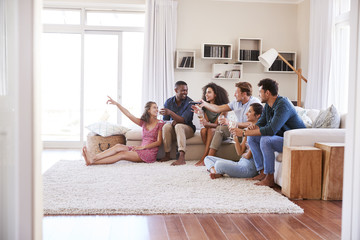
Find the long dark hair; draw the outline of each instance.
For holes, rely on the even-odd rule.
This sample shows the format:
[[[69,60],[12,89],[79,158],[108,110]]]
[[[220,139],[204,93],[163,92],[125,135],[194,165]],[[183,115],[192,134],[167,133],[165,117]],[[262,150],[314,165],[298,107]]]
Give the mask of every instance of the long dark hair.
[[[156,103],[152,101],[148,101],[145,105],[143,114],[142,115],[140,119],[145,122],[148,123],[149,123],[151,117],[148,111],[149,111],[152,105],[155,104],[156,104]]]
[[[203,92],[202,98],[205,102],[206,100],[206,96],[205,98],[207,88],[211,88],[214,92],[216,96],[215,99],[215,104],[217,105],[221,105],[229,103],[229,100],[227,91],[222,87],[212,82],[202,88]]]

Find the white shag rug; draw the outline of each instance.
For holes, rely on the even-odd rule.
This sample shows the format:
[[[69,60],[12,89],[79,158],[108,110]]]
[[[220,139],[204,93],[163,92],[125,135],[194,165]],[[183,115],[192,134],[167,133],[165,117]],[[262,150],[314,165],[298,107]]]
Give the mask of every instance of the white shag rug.
[[[186,165],[178,166],[170,166],[171,161],[163,163],[158,162],[150,164],[142,163],[133,163],[124,161],[108,165],[85,166],[84,161],[72,161],[62,160],[58,162],[43,175],[44,193],[44,215],[67,215],[72,214],[76,215],[99,214],[161,214],[184,213],[304,213],[301,208],[280,194],[268,187],[254,185],[254,181],[242,179],[225,177],[213,180],[209,178],[209,174],[204,167],[194,167],[195,161],[188,161]]]

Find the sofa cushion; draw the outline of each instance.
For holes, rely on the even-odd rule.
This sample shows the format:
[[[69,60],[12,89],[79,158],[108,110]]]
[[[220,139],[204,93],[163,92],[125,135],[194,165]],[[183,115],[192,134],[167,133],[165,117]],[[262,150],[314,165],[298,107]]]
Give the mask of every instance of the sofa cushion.
[[[330,107],[325,110],[320,111],[319,115],[318,116],[313,123],[312,127],[315,128],[339,128],[340,124],[340,116],[338,112],[334,106],[332,104]]]
[[[304,124],[307,128],[312,127],[312,122],[313,122],[309,116],[307,114],[308,110],[297,106],[295,106],[295,110],[296,110],[298,116],[300,117]]]

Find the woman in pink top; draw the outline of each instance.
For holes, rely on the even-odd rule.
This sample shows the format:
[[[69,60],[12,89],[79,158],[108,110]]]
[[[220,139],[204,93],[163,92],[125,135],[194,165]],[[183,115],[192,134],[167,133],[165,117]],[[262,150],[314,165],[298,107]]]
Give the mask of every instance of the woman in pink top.
[[[121,144],[117,144],[105,151],[95,155],[91,155],[87,150],[86,145],[83,149],[83,156],[87,165],[100,164],[110,164],[121,160],[125,160],[135,162],[141,162],[152,163],[156,161],[156,156],[158,151],[158,147],[162,144],[162,129],[164,122],[157,119],[158,111],[158,105],[154,102],[148,102],[146,103],[144,112],[141,118],[137,118],[131,114],[128,110],[109,97],[107,104],[112,104],[117,106],[123,114],[124,114],[132,121],[136,124],[142,127],[143,139],[140,146],[128,146]]]

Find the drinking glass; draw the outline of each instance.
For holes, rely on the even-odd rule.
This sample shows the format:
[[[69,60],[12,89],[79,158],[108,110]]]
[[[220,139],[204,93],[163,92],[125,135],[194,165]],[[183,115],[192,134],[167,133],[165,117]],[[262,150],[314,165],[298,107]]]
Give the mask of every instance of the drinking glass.
[[[199,119],[201,127],[203,125],[202,122],[202,121],[204,117],[204,113],[202,109],[200,108],[198,108],[197,116]]]
[[[221,127],[224,126],[220,123],[221,121],[219,120],[225,119],[225,117],[222,113],[220,116],[219,114],[218,121],[220,125],[220,127],[218,131],[219,133],[223,133],[223,130],[222,132]]]
[[[229,129],[234,128],[236,128],[237,124],[237,122],[232,120],[230,121],[229,122]],[[233,134],[230,134],[230,138],[233,139],[234,139],[233,136]]]

